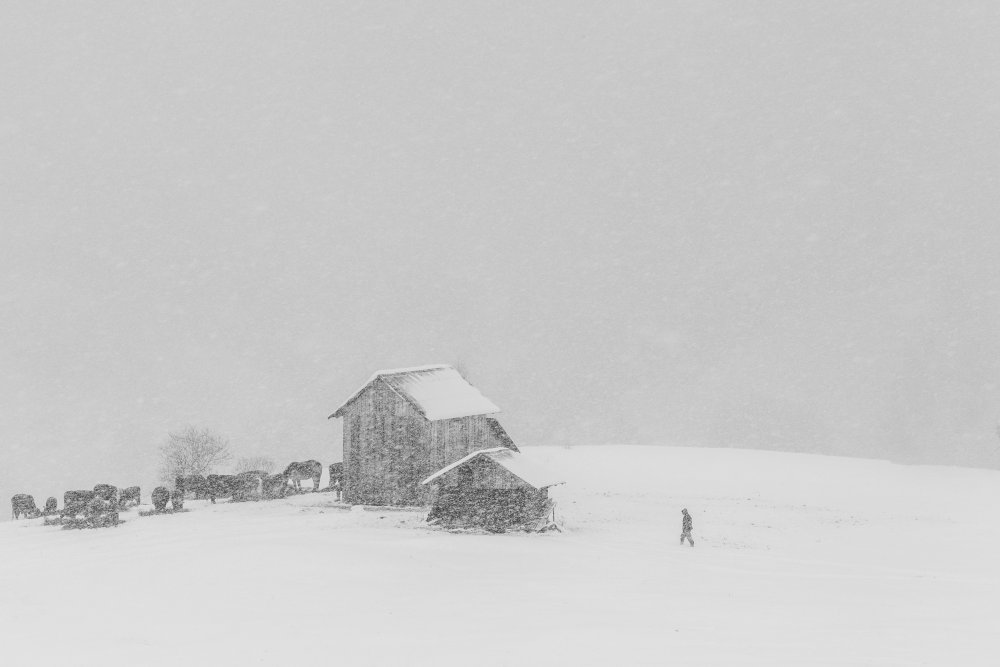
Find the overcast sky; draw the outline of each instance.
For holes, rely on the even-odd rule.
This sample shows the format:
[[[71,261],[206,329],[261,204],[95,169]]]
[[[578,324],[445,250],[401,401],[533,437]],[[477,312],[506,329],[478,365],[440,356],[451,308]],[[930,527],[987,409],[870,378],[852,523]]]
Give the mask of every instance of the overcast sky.
[[[100,482],[151,485],[166,431],[191,423],[228,435],[237,455],[264,454],[279,460],[339,460],[340,425],[326,417],[377,368],[453,362],[502,410],[502,424],[523,445],[624,443],[741,446],[989,466],[1000,464],[1000,299],[1000,11],[994,1],[966,2],[256,3],[234,2],[7,4],[0,17],[0,491],[47,495]]]

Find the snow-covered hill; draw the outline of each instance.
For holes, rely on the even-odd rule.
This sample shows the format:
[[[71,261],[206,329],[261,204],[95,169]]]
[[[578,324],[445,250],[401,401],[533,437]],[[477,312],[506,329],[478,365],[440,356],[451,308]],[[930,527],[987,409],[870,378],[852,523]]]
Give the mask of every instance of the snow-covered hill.
[[[114,530],[66,531],[25,520],[0,525],[0,655],[6,664],[56,665],[303,664],[404,665],[995,665],[1000,658],[1000,473],[974,469],[898,466],[875,461],[755,451],[610,446],[529,449],[526,454],[563,473],[568,484],[554,490],[564,534],[453,534],[425,528],[420,511],[345,509],[325,494],[307,494],[279,502],[208,505],[194,501],[186,514],[140,517],[132,510]],[[681,507],[694,516],[696,548],[678,546]]]

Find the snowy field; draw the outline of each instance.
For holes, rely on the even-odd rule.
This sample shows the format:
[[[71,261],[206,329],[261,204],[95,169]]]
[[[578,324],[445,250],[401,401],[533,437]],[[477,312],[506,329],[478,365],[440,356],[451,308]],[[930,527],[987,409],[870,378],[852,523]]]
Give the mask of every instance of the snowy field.
[[[256,664],[451,665],[1000,665],[1000,472],[973,469],[899,466],[877,461],[741,450],[633,447],[528,448],[526,454],[563,473],[568,484],[555,490],[563,534],[453,534],[424,527],[421,511],[347,510],[324,494],[308,494],[281,501],[242,504],[190,502],[184,514],[140,517],[131,509],[119,528],[68,532],[32,519],[0,524],[0,657],[5,665],[251,665]],[[678,546],[681,507],[693,514],[695,548]]]

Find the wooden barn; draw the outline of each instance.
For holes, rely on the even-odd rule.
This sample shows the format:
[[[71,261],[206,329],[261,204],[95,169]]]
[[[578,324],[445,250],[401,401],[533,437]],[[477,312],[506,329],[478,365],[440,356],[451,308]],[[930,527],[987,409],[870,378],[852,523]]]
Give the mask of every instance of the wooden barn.
[[[555,475],[519,453],[503,447],[475,451],[439,470],[421,482],[422,485],[436,485],[439,489],[427,521],[451,527],[458,526],[482,527],[498,533],[516,526],[533,531],[555,525],[546,519],[553,506],[548,497],[548,488],[565,482]]]
[[[500,410],[449,365],[435,365],[402,369],[378,371],[329,417],[343,418],[344,500],[353,504],[422,505],[430,503],[430,488],[419,483],[436,471],[474,451],[499,447],[517,451],[516,446],[493,416]]]

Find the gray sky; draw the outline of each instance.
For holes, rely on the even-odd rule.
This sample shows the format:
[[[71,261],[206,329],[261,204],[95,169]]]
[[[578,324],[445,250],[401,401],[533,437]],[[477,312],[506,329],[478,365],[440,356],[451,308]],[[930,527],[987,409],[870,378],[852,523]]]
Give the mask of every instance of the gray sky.
[[[0,327],[0,491],[43,495],[102,482],[151,485],[164,433],[187,423],[209,426],[231,437],[236,455],[267,454],[278,460],[339,460],[339,424],[326,416],[376,368],[444,362],[460,363],[472,381],[503,409],[502,420],[516,441],[528,444],[626,443],[746,446],[891,458],[902,461],[997,465],[1000,355],[1000,11],[994,2],[546,3],[181,3],[22,4],[0,7]]]

